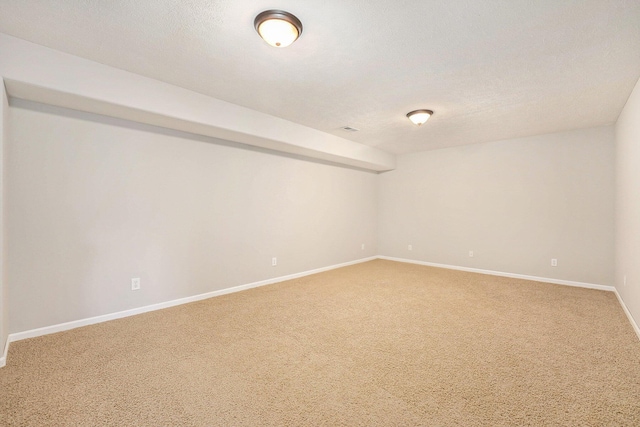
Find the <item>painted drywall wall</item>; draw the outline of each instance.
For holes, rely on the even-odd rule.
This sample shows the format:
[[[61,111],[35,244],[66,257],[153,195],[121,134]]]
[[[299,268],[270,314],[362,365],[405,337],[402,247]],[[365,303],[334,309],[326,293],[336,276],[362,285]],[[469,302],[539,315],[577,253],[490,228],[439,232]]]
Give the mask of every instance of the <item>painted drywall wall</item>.
[[[616,166],[616,243],[615,247],[616,275],[615,285],[618,291],[637,324],[640,324],[640,172],[640,82],[638,82],[628,100],[615,126]]]
[[[377,176],[373,173],[243,148],[241,145],[15,99],[10,109],[10,135],[7,153],[9,186],[8,215],[10,315],[9,324],[12,333],[124,310],[327,266],[375,255]],[[141,290],[131,291],[131,278],[141,278]],[[277,257],[278,266],[271,267],[272,257]]]
[[[614,205],[614,128],[610,126],[525,138],[486,143],[399,156],[397,169],[380,175],[378,247],[380,255],[451,265],[603,285],[613,285]],[[556,268],[551,266],[551,258],[559,260]]]
[[[8,292],[6,262],[6,248],[4,236],[6,228],[5,223],[5,181],[4,176],[5,172],[4,155],[4,147],[8,140],[8,126],[9,106],[6,91],[4,86],[0,80],[1,92],[0,113],[0,359],[3,359],[4,351],[8,337],[9,331],[8,324],[9,320],[8,315],[9,311],[8,302]],[[4,364],[4,360],[0,360],[0,367]]]

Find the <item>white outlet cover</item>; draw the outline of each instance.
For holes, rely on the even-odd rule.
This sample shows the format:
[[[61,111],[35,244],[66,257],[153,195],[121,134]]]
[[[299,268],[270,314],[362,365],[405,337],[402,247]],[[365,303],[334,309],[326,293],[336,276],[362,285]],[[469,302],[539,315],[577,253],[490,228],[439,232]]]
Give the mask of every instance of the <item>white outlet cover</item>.
[[[469,251],[469,257],[474,257],[474,252],[473,251]]]
[[[552,259],[551,262],[551,266],[555,266],[553,267],[557,266],[557,259]]]
[[[277,259],[278,258],[274,257],[272,259],[272,266],[277,266]]]
[[[412,245],[408,245],[408,250],[411,251],[412,251]]]
[[[131,289],[134,290],[139,290],[141,287],[141,283],[140,278],[132,278],[131,281]]]

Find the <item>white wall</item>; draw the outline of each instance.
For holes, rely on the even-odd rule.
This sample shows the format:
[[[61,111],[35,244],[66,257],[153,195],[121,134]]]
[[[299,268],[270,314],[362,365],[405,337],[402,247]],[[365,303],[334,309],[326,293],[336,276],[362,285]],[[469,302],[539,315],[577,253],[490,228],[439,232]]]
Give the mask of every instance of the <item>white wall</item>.
[[[5,181],[4,176],[5,172],[4,157],[5,145],[8,141],[8,126],[9,106],[5,88],[0,79],[1,92],[0,113],[0,367],[4,364],[4,351],[8,337],[9,331],[9,317],[8,290],[6,264],[6,247],[4,235],[5,233],[5,211],[6,207],[5,200]]]
[[[397,169],[380,175],[378,246],[381,255],[452,265],[604,285],[613,285],[614,185],[614,134],[612,126],[452,148],[399,156]],[[552,257],[558,259],[558,267],[550,267]],[[474,258],[469,258],[468,251],[474,251]]]
[[[12,333],[166,301],[363,258],[375,254],[376,212],[377,201],[376,174],[243,148],[237,144],[194,136],[100,116],[15,100],[10,109],[10,134],[7,154],[9,178],[7,224],[9,246],[10,329]],[[130,291],[130,278],[141,277],[142,290]],[[271,267],[271,257],[278,257],[278,267]]]
[[[615,286],[632,315],[637,324],[640,324],[640,81],[634,89],[615,126],[616,148],[616,275]]]

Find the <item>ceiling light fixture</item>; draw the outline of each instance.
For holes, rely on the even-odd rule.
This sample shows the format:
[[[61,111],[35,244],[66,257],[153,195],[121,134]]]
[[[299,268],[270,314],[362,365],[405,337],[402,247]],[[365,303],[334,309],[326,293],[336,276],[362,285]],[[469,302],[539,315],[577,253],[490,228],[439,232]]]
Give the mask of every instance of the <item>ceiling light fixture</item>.
[[[420,109],[422,110],[417,110],[409,112],[406,116],[408,117],[410,121],[419,126],[425,123],[434,113],[432,110]]]
[[[279,10],[267,10],[257,15],[254,21],[255,28],[259,35],[270,45],[276,47],[285,47],[291,44],[301,35],[303,27],[301,21],[296,17],[290,13]]]

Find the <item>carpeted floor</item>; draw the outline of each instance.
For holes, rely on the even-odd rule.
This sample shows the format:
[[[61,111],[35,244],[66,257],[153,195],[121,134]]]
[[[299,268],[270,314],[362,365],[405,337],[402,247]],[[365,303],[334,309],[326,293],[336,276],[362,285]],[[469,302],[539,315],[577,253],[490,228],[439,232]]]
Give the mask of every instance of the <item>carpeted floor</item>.
[[[640,426],[640,343],[613,293],[377,260],[269,286],[47,336],[11,343],[7,366],[0,370],[0,425],[19,426],[503,426]]]

